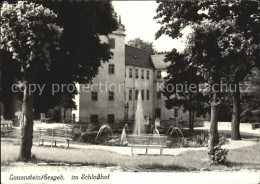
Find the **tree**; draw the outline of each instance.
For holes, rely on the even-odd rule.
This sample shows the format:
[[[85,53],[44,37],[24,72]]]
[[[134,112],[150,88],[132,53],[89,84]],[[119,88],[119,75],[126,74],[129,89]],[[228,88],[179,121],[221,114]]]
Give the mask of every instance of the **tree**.
[[[210,137],[209,148],[212,149],[218,142],[217,124],[218,122],[218,108],[219,104],[223,101],[223,93],[227,96],[230,92],[229,89],[223,91],[223,88],[220,84],[220,82],[225,82],[228,84],[234,84],[231,93],[239,94],[238,84],[234,81],[236,72],[231,71],[234,70],[239,70],[241,66],[240,62],[245,59],[246,59],[248,55],[248,50],[252,48],[245,39],[234,27],[233,23],[227,20],[228,21],[221,21],[217,23],[213,22],[206,22],[203,24],[194,24],[193,31],[190,35],[187,41],[187,46],[184,52],[185,57],[188,61],[187,68],[194,67],[198,68],[197,75],[203,76],[206,83],[211,86],[207,90],[207,94],[211,96],[212,94],[211,107],[211,116]],[[233,34],[230,39],[229,34]],[[236,98],[235,94],[233,98]]]
[[[218,128],[218,111],[220,100],[220,83],[221,79],[224,74],[223,70],[223,66],[225,65],[224,61],[222,58],[221,51],[218,45],[216,38],[219,36],[220,32],[221,23],[207,23],[200,25],[194,25],[193,30],[188,39],[187,43],[187,47],[185,50],[186,59],[189,61],[189,65],[193,66],[198,68],[198,75],[204,76],[203,77],[207,84],[202,88],[202,92],[210,96],[211,114],[211,120],[209,134],[210,139],[209,142],[209,149],[213,149],[217,145],[219,141]]]
[[[27,85],[34,82],[47,85],[47,89],[44,91],[45,95],[39,95],[38,91],[33,94],[24,89],[24,97],[23,110],[27,117],[22,129],[21,159],[28,160],[31,154],[33,124],[32,105],[36,107],[44,101],[50,102],[52,107],[57,105],[67,94],[71,100],[74,93],[67,90],[58,92],[55,96],[50,93],[52,93],[51,86],[53,84],[75,85],[76,82],[81,83],[89,83],[95,77],[102,62],[106,62],[112,58],[112,54],[107,43],[101,43],[99,35],[107,35],[117,28],[117,21],[114,16],[112,6],[110,1],[101,1],[97,2],[91,1],[36,1],[44,5],[19,1],[12,4],[4,3],[1,10],[1,21],[2,37],[7,37],[1,43],[1,48],[12,53],[16,62],[24,68],[21,72],[23,75],[22,82]],[[9,46],[9,34],[13,30],[16,40],[13,39],[14,49]],[[37,40],[39,40],[40,45],[34,44],[33,39],[25,34],[33,34]],[[25,25],[23,22],[15,23],[19,16],[23,17],[23,21],[27,23]],[[54,24],[54,17],[56,23],[64,28],[62,36],[59,27]],[[25,40],[29,37],[31,46],[26,44]],[[47,109],[50,105],[47,104],[40,108]],[[50,54],[42,54],[46,49]],[[71,102],[65,102],[63,106],[67,106]],[[38,27],[33,25],[40,22]],[[56,46],[59,42],[59,47],[57,51]],[[52,11],[44,6],[53,9]],[[25,51],[33,55],[28,55]],[[37,100],[38,105],[36,105],[35,100]],[[18,32],[24,33],[18,35]],[[20,59],[21,55],[25,57]],[[21,15],[19,13],[21,9]]]
[[[189,66],[188,60],[185,60],[185,55],[182,53],[178,53],[175,48],[172,52],[166,55],[165,62],[171,62],[171,64],[168,68],[168,76],[164,79],[166,80],[164,94],[167,98],[166,102],[166,106],[169,110],[173,107],[183,107],[185,111],[189,111],[189,129],[192,131],[194,127],[194,119],[195,113],[198,115],[204,115],[207,113],[208,109],[207,110],[209,100],[207,96],[200,92],[199,84],[205,82],[202,76],[199,76],[197,73],[198,71],[196,67]],[[167,85],[168,86],[174,86],[174,89],[168,89]],[[185,89],[186,87],[187,85],[187,89]]]
[[[30,85],[33,85],[35,81],[35,73],[39,67],[39,65],[44,65],[48,71],[51,61],[51,57],[54,52],[59,49],[58,44],[62,32],[62,28],[58,26],[53,22],[57,15],[50,10],[34,3],[28,3],[21,1],[16,4],[9,4],[6,2],[3,3],[1,9],[1,49],[7,50],[12,54],[12,58],[14,59],[20,64],[21,68],[20,72],[23,86],[23,104],[22,109],[25,120],[21,127],[21,135],[20,158],[22,160],[30,159],[33,134],[33,103],[34,93],[30,89]]]
[[[54,84],[70,86],[72,88],[76,82],[83,83],[89,83],[98,74],[98,70],[101,64],[109,60],[113,55],[108,44],[100,42],[99,35],[106,35],[117,29],[117,21],[110,1],[63,1],[35,0],[34,2],[50,9],[57,14],[56,23],[64,28],[63,33],[60,39],[60,50],[56,52],[52,57],[52,62],[49,71],[43,70],[39,70],[35,75],[36,84],[45,85],[44,91],[43,91],[40,96],[38,91],[35,92],[34,110],[35,114],[39,114],[41,112],[47,112],[48,109],[56,107],[76,108],[73,98],[77,92],[76,87],[74,87],[74,91],[68,91],[66,86],[62,92],[61,90],[54,94],[52,94],[52,85]],[[17,3],[17,1],[12,1],[12,3]],[[66,95],[66,101],[63,100]]]
[[[160,37],[162,34],[166,34],[173,38],[177,38],[182,36],[181,31],[183,29],[187,26],[191,26],[195,24],[200,24],[203,20],[215,23],[222,21],[228,20],[232,21],[237,32],[235,33],[242,35],[244,39],[250,41],[251,49],[246,58],[246,60],[240,61],[240,69],[232,70],[233,80],[234,83],[237,87],[237,82],[242,80],[253,67],[259,66],[259,15],[260,10],[258,1],[218,1],[214,2],[210,1],[202,1],[198,2],[192,1],[188,1],[184,2],[180,1],[158,1],[159,5],[157,9],[157,14],[155,18],[158,19],[162,26],[156,34],[156,38]],[[233,109],[232,132],[232,139],[240,139],[239,132],[239,94],[234,92],[233,97]],[[227,58],[231,56],[232,54],[227,57]],[[231,61],[227,59],[226,61]]]
[[[134,38],[136,39],[133,39],[129,41],[128,40],[128,45],[142,49],[146,50],[147,51],[152,54],[156,54],[154,53],[156,52],[154,48],[153,42],[151,42],[145,41],[139,38]]]

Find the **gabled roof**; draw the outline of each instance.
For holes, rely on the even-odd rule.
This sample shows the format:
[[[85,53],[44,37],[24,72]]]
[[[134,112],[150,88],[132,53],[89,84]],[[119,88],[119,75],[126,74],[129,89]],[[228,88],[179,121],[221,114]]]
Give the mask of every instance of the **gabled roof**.
[[[148,51],[134,47],[127,45],[125,45],[125,61],[126,65],[138,67],[147,68],[154,68],[152,63],[151,60],[150,53]]]
[[[164,62],[164,61],[166,54],[161,54],[159,55],[151,55],[151,59],[153,64],[156,69],[166,69],[170,64],[170,62]]]

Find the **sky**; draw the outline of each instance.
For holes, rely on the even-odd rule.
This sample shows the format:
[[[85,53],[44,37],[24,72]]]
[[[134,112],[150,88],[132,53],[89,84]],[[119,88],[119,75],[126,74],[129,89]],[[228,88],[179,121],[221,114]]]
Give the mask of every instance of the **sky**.
[[[156,15],[156,9],[158,5],[155,1],[113,1],[112,3],[116,12],[119,17],[120,14],[122,23],[125,27],[126,31],[126,42],[130,40],[138,37],[145,41],[153,42],[156,50],[159,51],[171,51],[174,47],[179,51],[183,50],[185,46],[185,39],[181,39],[175,40],[165,35],[162,36],[155,41],[155,34],[160,28],[160,24],[156,23],[158,22],[152,18]],[[183,31],[184,37],[188,34],[189,30],[187,29]]]

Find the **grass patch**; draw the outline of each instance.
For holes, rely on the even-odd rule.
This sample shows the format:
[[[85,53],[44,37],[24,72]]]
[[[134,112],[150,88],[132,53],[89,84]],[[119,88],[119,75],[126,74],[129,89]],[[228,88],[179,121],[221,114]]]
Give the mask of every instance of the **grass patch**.
[[[211,170],[220,170],[234,167],[256,169],[260,169],[259,159],[260,145],[256,143],[256,145],[248,147],[235,150],[230,150],[227,157],[228,161],[226,166],[215,166],[209,167],[209,164],[207,151],[187,151],[182,154],[178,156],[157,155],[155,156],[151,155],[131,156],[123,155],[110,151],[98,149],[71,149],[57,148],[41,147],[33,146],[32,152],[36,157],[36,162],[62,162],[74,164],[76,163],[89,165],[110,166],[119,166],[126,169],[137,169],[147,171],[151,170],[154,171],[194,171],[199,170],[202,168],[208,168]],[[1,165],[5,165],[9,162],[16,162],[19,151],[19,145],[13,145],[12,143],[2,142],[1,151]]]

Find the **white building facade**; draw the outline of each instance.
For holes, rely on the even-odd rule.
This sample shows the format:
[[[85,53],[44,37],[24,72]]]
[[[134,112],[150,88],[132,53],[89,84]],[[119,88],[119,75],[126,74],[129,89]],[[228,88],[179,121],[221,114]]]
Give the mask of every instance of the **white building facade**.
[[[83,123],[103,123],[116,124],[126,120],[134,120],[137,102],[137,96],[139,92],[141,93],[144,116],[154,119],[158,117],[162,120],[167,120],[173,117],[178,117],[183,114],[176,109],[171,109],[169,110],[165,108],[165,97],[161,94],[160,98],[157,89],[157,83],[163,82],[163,78],[159,77],[159,73],[167,70],[166,69],[167,65],[161,65],[165,55],[152,55],[145,50],[129,46],[125,44],[125,30],[123,25],[119,24],[118,30],[108,35],[108,37],[104,36],[100,37],[102,41],[110,44],[111,51],[115,54],[109,62],[103,63],[99,70],[98,75],[93,79],[92,84],[78,85],[79,93],[75,99],[77,107],[77,110],[72,112],[76,117],[76,121],[79,121]],[[185,116],[181,118],[185,121]]]

